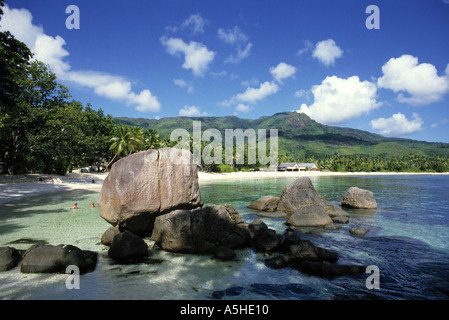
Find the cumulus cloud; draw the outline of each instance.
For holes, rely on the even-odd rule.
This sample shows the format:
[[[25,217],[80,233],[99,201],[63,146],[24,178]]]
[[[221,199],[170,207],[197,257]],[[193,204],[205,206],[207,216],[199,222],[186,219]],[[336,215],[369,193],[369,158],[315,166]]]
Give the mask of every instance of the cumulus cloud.
[[[220,39],[227,43],[231,45],[235,48],[236,52],[232,54],[227,58],[226,57],[225,63],[232,63],[236,64],[249,56],[252,48],[252,43],[248,41],[248,37],[241,30],[238,26],[234,26],[235,28],[226,30],[222,28],[218,29],[217,34]]]
[[[416,106],[420,106],[425,105],[442,100],[444,95],[449,92],[449,63],[445,71],[445,76],[438,76],[436,68],[432,64],[426,63],[418,64],[418,58],[410,55],[403,55],[398,58],[391,58],[387,63],[382,66],[383,76],[376,81],[379,88],[391,89],[398,94],[397,99],[401,102]],[[405,92],[409,96],[404,96]]]
[[[243,104],[241,104],[241,103],[237,105],[235,109],[237,112],[241,112],[245,113],[249,112],[252,108],[250,106]]]
[[[291,65],[289,65],[283,62],[281,62],[275,67],[270,68],[270,72],[275,80],[279,83],[282,83],[283,80],[293,76],[296,72],[297,71],[295,67]]]
[[[259,88],[254,88],[248,87],[244,93],[237,94],[236,97],[237,100],[248,103],[253,104],[259,101],[264,99],[268,96],[277,93],[279,89],[278,85],[275,83],[266,81],[260,85]]]
[[[388,118],[381,118],[371,121],[371,125],[373,129],[378,130],[381,134],[390,136],[399,135],[405,135],[413,133],[422,130],[423,121],[417,113],[413,113],[413,120],[408,120],[403,113],[397,113]]]
[[[380,103],[376,102],[376,93],[377,89],[375,84],[367,81],[360,81],[359,76],[353,76],[346,79],[339,78],[335,76],[331,76],[324,79],[320,85],[313,86],[311,90],[314,97],[314,101],[312,105],[308,106],[303,103],[297,112],[305,113],[315,120],[322,123],[331,124],[344,123],[351,119],[357,118],[371,110],[379,107]]]
[[[333,65],[336,59],[343,57],[343,50],[336,45],[335,41],[331,39],[327,39],[317,43],[314,50],[312,54],[313,58],[317,59],[323,64],[327,66]]]
[[[195,35],[204,33],[204,27],[206,23],[206,19],[203,18],[200,13],[196,13],[198,14],[193,14],[191,15],[185,20],[180,24],[174,26],[170,26],[166,27],[167,30],[174,33],[175,32],[182,31],[180,30],[190,29],[192,33],[192,35]]]
[[[196,116],[206,116],[209,115],[205,112],[201,112],[199,108],[195,106],[186,106],[179,110],[179,116],[185,116],[189,117]]]
[[[187,92],[189,93],[193,93],[194,91],[194,86],[192,84],[188,83],[183,79],[175,79],[174,82],[174,84],[178,86],[183,88],[187,88]]]
[[[184,54],[185,61],[182,66],[184,69],[188,69],[192,70],[193,74],[197,76],[203,76],[209,65],[213,60],[216,53],[207,49],[207,48],[204,44],[192,41],[187,44],[182,39],[169,37],[171,38],[162,37],[161,40],[162,44],[166,47],[167,52],[171,55],[175,55],[179,53]]]
[[[157,98],[147,88],[137,94],[131,90],[131,82],[120,76],[109,75],[105,73],[94,71],[79,71],[71,70],[70,64],[63,59],[70,55],[68,51],[64,49],[65,41],[61,36],[52,37],[46,34],[41,26],[33,25],[32,21],[33,17],[29,11],[25,9],[10,9],[7,5],[3,8],[4,12],[0,29],[2,31],[8,30],[19,40],[25,43],[34,54],[34,59],[41,61],[49,66],[52,71],[57,75],[58,79],[65,81],[71,81],[83,86],[93,89],[96,94],[106,98],[123,102],[127,105],[133,105],[137,111],[159,111],[161,106]]]

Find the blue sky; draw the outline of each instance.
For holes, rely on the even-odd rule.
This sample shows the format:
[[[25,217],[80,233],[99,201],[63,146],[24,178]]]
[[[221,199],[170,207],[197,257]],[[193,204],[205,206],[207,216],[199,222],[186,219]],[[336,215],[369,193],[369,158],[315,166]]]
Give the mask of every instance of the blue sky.
[[[0,25],[0,30],[9,30],[32,49],[36,58],[48,64],[70,91],[75,99],[102,109],[113,116],[159,118],[182,115],[191,116],[215,116],[236,115],[242,118],[256,118],[284,111],[304,112],[320,123],[356,128],[384,135],[431,141],[449,142],[449,0],[358,0],[274,1],[264,0],[142,1],[138,0],[120,1],[9,0]],[[68,29],[65,22],[73,12],[66,13],[66,8],[74,3],[79,9],[79,29]],[[370,4],[379,8],[379,29],[368,29],[365,22],[375,12],[366,10]]]

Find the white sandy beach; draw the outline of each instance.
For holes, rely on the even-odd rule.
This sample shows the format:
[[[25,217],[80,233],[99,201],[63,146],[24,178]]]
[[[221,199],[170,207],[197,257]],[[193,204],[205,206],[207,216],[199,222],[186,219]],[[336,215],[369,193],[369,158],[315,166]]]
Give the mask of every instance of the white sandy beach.
[[[107,176],[107,173],[70,173],[62,176],[39,174],[30,174],[14,176],[10,176],[0,175],[0,204],[36,195],[55,192],[77,190],[86,190],[100,192],[104,180]],[[222,173],[212,173],[198,172],[199,185],[210,183],[224,181],[231,182],[229,181],[254,180],[272,178],[299,177],[304,176],[314,177],[325,176],[350,176],[373,175],[426,175],[430,174],[439,175],[448,175],[449,173],[396,173],[374,172],[329,172],[312,171],[308,172],[244,172]],[[54,182],[52,178],[59,178],[61,182]]]

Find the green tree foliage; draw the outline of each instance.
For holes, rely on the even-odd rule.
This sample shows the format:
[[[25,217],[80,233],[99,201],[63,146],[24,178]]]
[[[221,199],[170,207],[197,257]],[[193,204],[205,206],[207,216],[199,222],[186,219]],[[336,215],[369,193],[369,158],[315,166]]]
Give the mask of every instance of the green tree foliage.
[[[102,110],[96,111],[89,106],[84,108],[80,102],[72,100],[67,88],[57,82],[56,76],[40,61],[30,61],[31,53],[26,45],[17,40],[8,32],[1,32],[0,37],[0,63],[1,67],[0,90],[0,163],[3,173],[15,174],[25,172],[39,172],[63,174],[75,167],[90,165],[109,157],[109,142],[111,135],[111,131],[114,126],[112,116],[105,117]]]

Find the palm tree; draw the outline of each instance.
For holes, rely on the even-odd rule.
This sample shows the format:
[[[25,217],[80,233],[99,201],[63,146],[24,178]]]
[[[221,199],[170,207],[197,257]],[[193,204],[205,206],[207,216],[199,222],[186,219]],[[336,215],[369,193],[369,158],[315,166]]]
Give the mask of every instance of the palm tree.
[[[118,156],[122,153],[126,152],[131,144],[132,138],[130,127],[125,125],[121,125],[114,128],[114,137],[110,140],[112,143],[109,149],[110,150],[114,150],[115,154],[111,161],[107,164],[106,169],[107,170],[109,166],[115,159]]]

